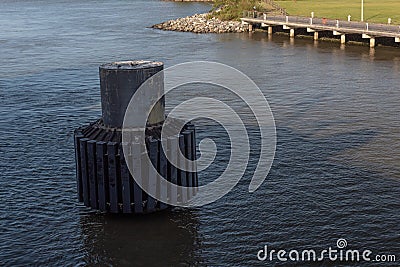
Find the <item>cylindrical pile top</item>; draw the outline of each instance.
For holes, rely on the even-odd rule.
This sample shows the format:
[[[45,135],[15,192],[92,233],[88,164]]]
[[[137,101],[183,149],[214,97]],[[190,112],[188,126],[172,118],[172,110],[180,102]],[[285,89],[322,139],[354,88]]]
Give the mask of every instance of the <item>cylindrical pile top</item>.
[[[142,84],[149,78],[158,72],[163,70],[163,62],[139,61],[123,61],[121,62],[114,62],[101,65],[99,69],[100,75],[101,98],[102,108],[102,116],[105,126],[112,128],[122,128],[125,112],[130,101],[133,95]],[[143,92],[140,96],[140,104],[143,105],[144,112],[148,110],[150,103],[155,99],[163,95],[164,91],[163,77],[162,75],[154,81],[150,92]],[[165,111],[164,97],[160,102],[158,102],[149,115],[148,120],[148,124],[158,124],[164,120],[164,109]],[[141,127],[144,125],[131,125]]]

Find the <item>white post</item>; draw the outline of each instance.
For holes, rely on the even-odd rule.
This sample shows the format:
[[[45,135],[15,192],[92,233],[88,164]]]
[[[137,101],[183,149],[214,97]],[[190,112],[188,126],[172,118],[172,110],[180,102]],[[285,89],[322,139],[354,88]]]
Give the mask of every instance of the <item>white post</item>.
[[[366,31],[369,31],[369,26],[367,22],[366,25]]]
[[[388,18],[388,24],[391,24],[391,18]]]
[[[350,23],[351,19],[351,15],[348,15],[348,20]]]
[[[361,21],[364,21],[364,0],[361,0]]]
[[[295,30],[296,29],[292,28],[290,30],[290,38],[294,38],[295,36]]]
[[[373,37],[371,38],[370,39],[370,48],[374,48],[376,44],[376,41],[374,37]]]
[[[253,25],[251,24],[249,24],[249,29],[248,27],[249,32],[252,32],[253,30]]]
[[[346,36],[347,35],[343,34],[341,36],[341,44],[345,44],[346,42]]]
[[[336,27],[339,28],[339,20],[336,20]]]
[[[311,18],[314,18],[314,12],[311,12]]]
[[[286,23],[288,23],[288,19],[289,19],[287,15],[286,17]]]

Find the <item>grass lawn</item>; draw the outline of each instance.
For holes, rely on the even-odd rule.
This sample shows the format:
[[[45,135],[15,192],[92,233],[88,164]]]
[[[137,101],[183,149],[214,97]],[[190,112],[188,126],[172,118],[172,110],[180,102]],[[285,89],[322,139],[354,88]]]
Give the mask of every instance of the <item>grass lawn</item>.
[[[310,16],[313,11],[315,17],[322,17],[334,19],[347,20],[347,16],[350,15],[353,21],[360,21],[361,15],[361,0],[295,0],[276,0],[275,2],[288,11],[289,15]],[[400,24],[400,0],[364,0],[364,21],[368,22],[383,23],[387,23],[389,16],[392,20],[392,24]]]

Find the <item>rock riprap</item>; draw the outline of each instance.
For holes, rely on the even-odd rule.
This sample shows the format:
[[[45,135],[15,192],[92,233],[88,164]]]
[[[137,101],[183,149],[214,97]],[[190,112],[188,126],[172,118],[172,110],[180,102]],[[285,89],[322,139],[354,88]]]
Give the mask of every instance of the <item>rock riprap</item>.
[[[168,21],[158,24],[152,26],[152,28],[171,31],[189,32],[198,33],[238,33],[248,31],[247,25],[243,25],[238,21],[221,21],[220,19],[213,17],[209,18],[209,14],[207,13],[205,14],[195,14],[195,15]]]

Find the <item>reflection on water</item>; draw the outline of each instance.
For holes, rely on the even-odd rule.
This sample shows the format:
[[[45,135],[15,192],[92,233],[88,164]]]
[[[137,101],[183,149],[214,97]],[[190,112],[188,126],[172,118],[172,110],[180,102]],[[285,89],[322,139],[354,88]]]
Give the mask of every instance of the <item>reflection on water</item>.
[[[196,212],[176,210],[141,216],[133,216],[107,215],[96,213],[90,213],[81,216],[80,223],[82,231],[81,235],[86,253],[83,260],[85,264],[94,265],[139,266],[158,266],[162,263],[163,266],[193,265],[200,263],[200,259],[197,254],[198,224]]]
[[[302,47],[306,47],[309,49],[319,48],[319,52],[324,52],[350,56],[360,57],[364,59],[377,60],[393,60],[396,66],[399,66],[400,59],[399,48],[390,46],[384,47],[380,46],[373,48],[368,47],[367,45],[347,43],[348,44],[339,44],[341,43],[327,40],[314,40],[311,38],[291,38],[287,35],[276,34],[270,35],[265,32],[254,32],[250,33],[221,35],[217,36],[218,41],[232,41],[232,39],[240,39],[247,42],[255,42],[267,46],[275,45],[287,49],[293,49]]]

